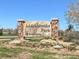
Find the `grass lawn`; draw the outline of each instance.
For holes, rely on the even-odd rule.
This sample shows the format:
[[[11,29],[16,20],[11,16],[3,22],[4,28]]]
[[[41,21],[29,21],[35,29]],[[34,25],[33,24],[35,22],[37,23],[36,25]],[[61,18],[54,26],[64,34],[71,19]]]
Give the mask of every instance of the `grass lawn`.
[[[31,49],[27,49],[15,48],[7,48],[1,47],[0,50],[0,59],[2,58],[6,58],[15,57],[22,52],[28,52],[32,54],[31,58],[32,56],[32,59],[79,59],[79,57],[78,56],[74,56],[60,55],[56,54],[48,52],[49,51],[42,51],[44,52],[36,51]]]
[[[18,48],[10,48],[4,47],[0,47],[0,59],[2,58],[6,58],[4,59],[9,58],[10,59],[12,57],[17,57],[17,55],[22,54],[20,53],[24,52],[28,53],[26,52],[33,54],[29,57],[32,57],[32,59],[79,59],[79,56],[75,56],[67,55],[60,55],[55,53],[51,53],[47,51],[37,51],[30,48],[31,49],[27,48],[26,49]],[[28,40],[31,42],[35,42],[36,43],[40,41],[42,39],[34,39],[36,38],[32,39],[29,38]],[[3,38],[2,36],[1,38]],[[11,38],[13,38],[12,36]]]
[[[5,57],[10,57],[15,56],[23,51],[22,49],[18,48],[8,48],[0,47],[0,58]]]

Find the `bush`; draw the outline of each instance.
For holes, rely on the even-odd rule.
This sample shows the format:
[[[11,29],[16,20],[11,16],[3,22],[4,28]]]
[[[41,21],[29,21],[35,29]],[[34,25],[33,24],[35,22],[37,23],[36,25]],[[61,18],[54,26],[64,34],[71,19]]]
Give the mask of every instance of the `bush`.
[[[79,40],[79,32],[75,31],[72,31],[67,33],[66,31],[64,36],[65,40],[65,41],[70,42],[79,41],[78,38]]]

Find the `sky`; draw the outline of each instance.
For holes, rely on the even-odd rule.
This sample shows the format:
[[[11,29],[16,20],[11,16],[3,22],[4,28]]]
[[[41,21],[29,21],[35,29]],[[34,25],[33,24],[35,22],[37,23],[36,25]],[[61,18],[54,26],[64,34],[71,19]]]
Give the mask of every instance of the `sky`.
[[[72,2],[75,2],[75,0],[0,0],[0,29],[1,27],[6,28],[16,28],[17,23],[17,19],[22,18],[26,20],[27,21],[49,21],[49,23],[52,19],[53,18],[58,18],[59,20],[59,25],[60,29],[66,29],[67,28],[67,24],[65,14],[68,8],[68,4]]]

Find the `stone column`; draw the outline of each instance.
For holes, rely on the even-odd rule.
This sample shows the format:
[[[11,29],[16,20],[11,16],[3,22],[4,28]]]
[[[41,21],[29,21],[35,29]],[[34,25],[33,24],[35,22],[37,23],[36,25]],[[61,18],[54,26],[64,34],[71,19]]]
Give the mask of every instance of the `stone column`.
[[[25,30],[26,26],[26,22],[22,20],[19,20],[18,23],[17,28],[18,32],[18,36],[17,40],[12,40],[14,41],[9,42],[9,44],[17,44],[24,45],[25,34],[26,32],[25,33],[26,28]]]
[[[18,39],[20,40],[24,40],[25,36],[25,34],[26,22],[24,20],[20,20],[19,19],[17,28],[18,32]]]
[[[53,18],[51,22],[50,21],[51,31],[51,35],[52,39],[56,39],[54,40],[58,41],[58,24],[59,20],[57,18]]]

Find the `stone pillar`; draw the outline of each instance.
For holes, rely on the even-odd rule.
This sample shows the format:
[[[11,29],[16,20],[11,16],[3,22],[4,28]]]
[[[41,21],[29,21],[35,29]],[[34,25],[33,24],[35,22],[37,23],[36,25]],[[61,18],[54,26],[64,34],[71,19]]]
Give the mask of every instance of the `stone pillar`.
[[[25,30],[26,26],[26,22],[23,20],[19,20],[18,23],[17,28],[18,32],[18,36],[17,40],[12,40],[14,41],[9,42],[9,44],[17,44],[24,45],[25,34],[26,32],[25,33],[26,28]]]
[[[53,18],[51,22],[50,21],[51,31],[51,35],[52,39],[56,39],[54,40],[58,41],[58,24],[59,20],[57,18]]]
[[[25,36],[25,34],[26,22],[24,20],[20,20],[19,19],[17,28],[18,32],[18,39],[20,40],[24,40]]]

